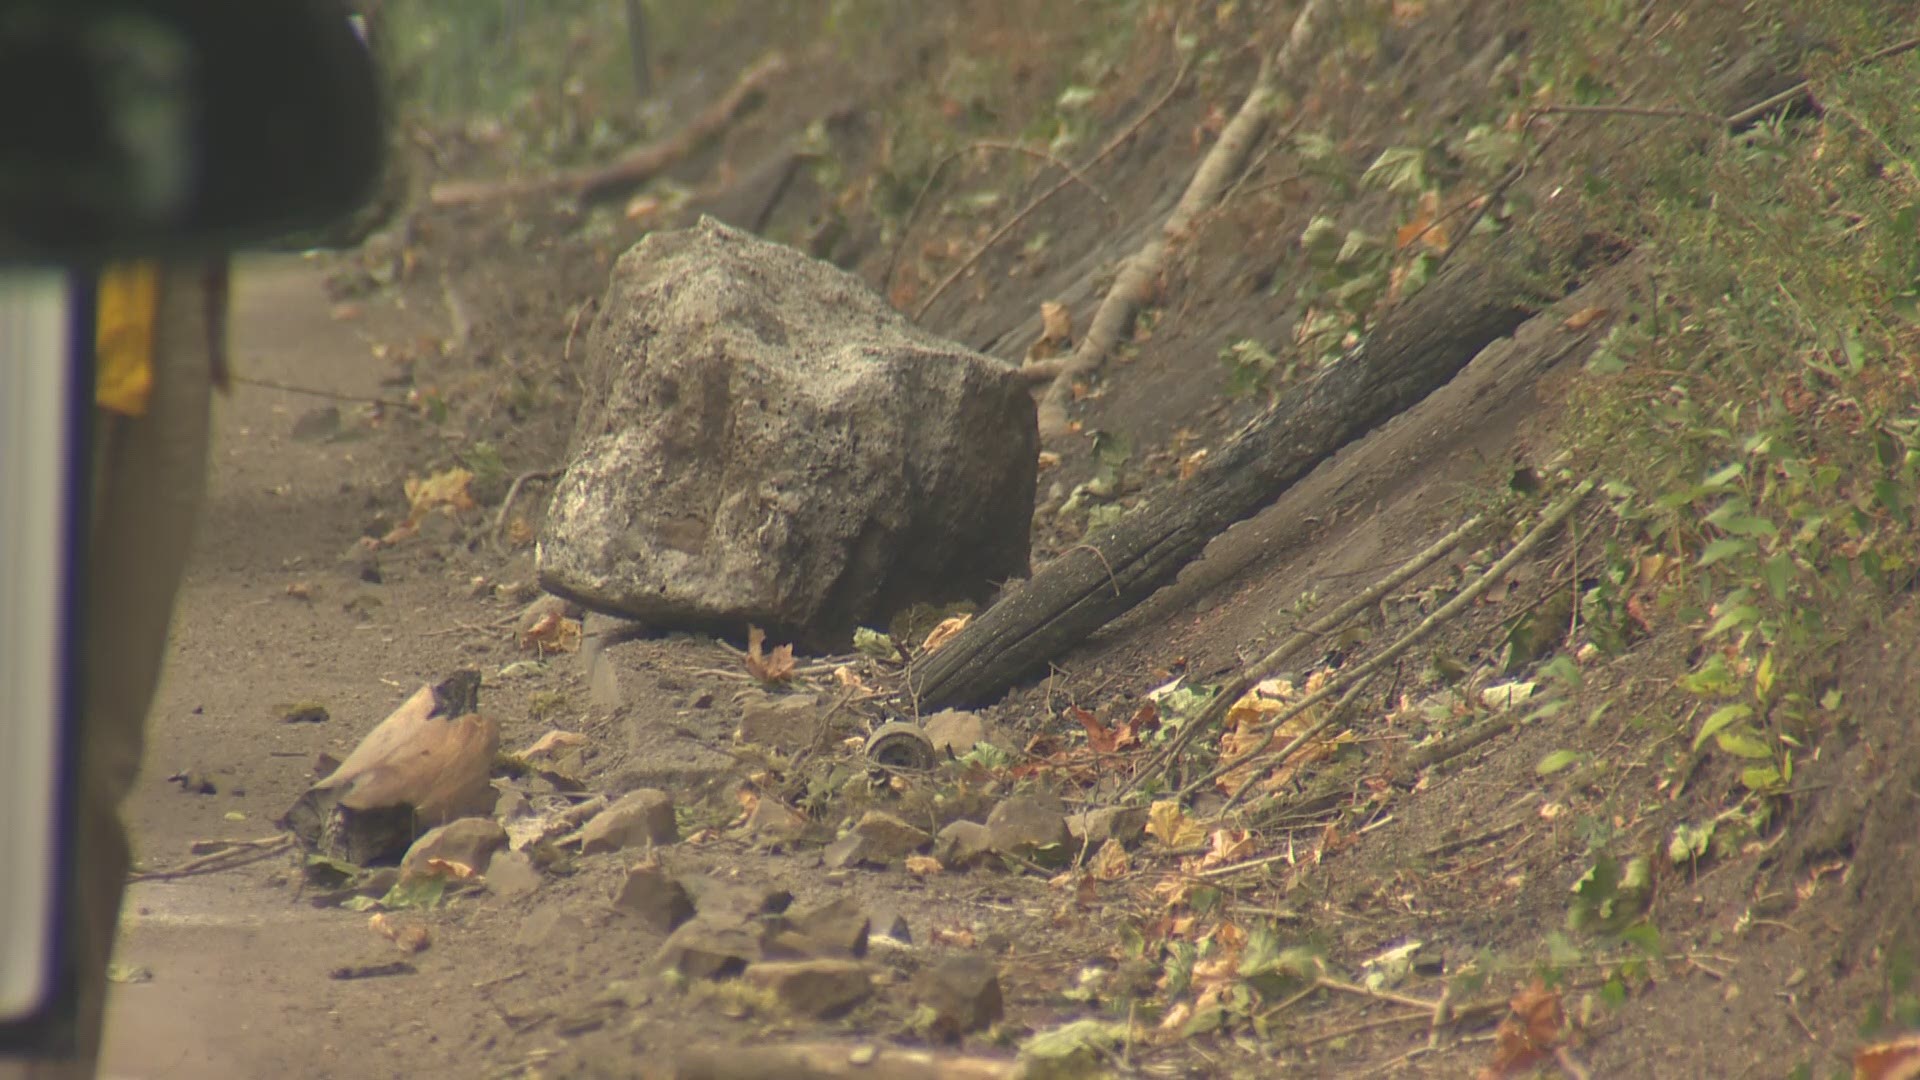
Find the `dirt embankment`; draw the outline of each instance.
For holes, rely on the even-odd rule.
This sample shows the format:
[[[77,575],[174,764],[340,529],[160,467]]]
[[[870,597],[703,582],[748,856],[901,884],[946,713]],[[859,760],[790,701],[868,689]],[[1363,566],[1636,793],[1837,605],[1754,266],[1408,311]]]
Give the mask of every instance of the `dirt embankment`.
[[[110,1069],[134,1076],[661,1075],[688,1045],[837,1043],[839,1068],[865,1046],[932,1048],[991,1076],[1034,1036],[1071,1025],[1090,1074],[1461,1073],[1540,1061],[1574,1075],[1770,1075],[1803,1060],[1819,1075],[1850,1057],[1866,1019],[1905,1020],[1914,859],[1907,606],[1864,606],[1821,687],[1846,702],[1851,724],[1808,735],[1795,780],[1752,800],[1728,764],[1692,745],[1701,718],[1673,690],[1701,662],[1703,625],[1639,592],[1631,641],[1604,641],[1587,605],[1628,533],[1610,489],[1588,497],[1538,549],[1348,695],[1339,681],[1443,611],[1572,487],[1570,422],[1613,327],[1638,320],[1662,267],[1649,250],[1604,267],[1544,254],[1529,315],[1433,395],[1347,446],[1259,513],[1229,528],[1168,586],[977,713],[999,747],[922,777],[873,770],[859,737],[916,709],[894,656],[803,657],[790,681],[763,687],[732,643],[684,634],[626,639],[590,622],[583,649],[549,652],[522,634],[545,471],[564,465],[585,337],[610,261],[642,234],[712,212],[850,268],[927,327],[1015,364],[1043,337],[1042,300],[1063,305],[1083,335],[1122,262],[1154,237],[1300,13],[1293,3],[1108,5],[1140,26],[1122,35],[1066,11],[984,2],[892,25],[894,47],[858,54],[828,29],[698,139],[670,157],[653,185],[587,205],[525,196],[430,208],[342,259],[249,263],[240,277],[235,355],[247,381],[223,407],[213,489],[133,815],[145,872],[132,891],[110,1036]],[[1391,315],[1405,294],[1550,220],[1580,223],[1602,179],[1627,184],[1660,116],[1579,116],[1567,67],[1573,17],[1492,1],[1368,6],[1276,85],[1276,111],[1216,199],[1172,238],[1103,372],[1065,383],[1073,431],[1047,443],[1036,510],[1035,563],[1083,556],[1120,511],[1180,504],[1193,470]],[[415,687],[474,666],[510,751],[567,731],[561,751],[503,764],[503,782],[542,810],[651,787],[674,797],[681,841],[649,854],[533,850],[526,876],[385,915],[428,932],[432,946],[404,956],[284,855],[174,878],[199,840],[263,837],[329,753],[337,758]],[[790,893],[779,931],[841,904],[870,922],[859,1002],[823,1021],[768,987],[668,971],[665,930],[625,901],[641,861],[706,897]],[[1332,725],[1280,769],[1202,778],[1264,734],[1204,735],[1151,776],[1200,698],[1476,513],[1485,524],[1399,588],[1299,646],[1251,708],[1254,723],[1329,685],[1306,719]],[[1118,802],[1128,787],[1152,823],[1145,835],[968,867],[933,844],[867,865],[835,848],[873,810],[930,833],[1038,788],[1078,809]],[[1694,93],[1652,94],[1686,64],[1696,87],[1728,74],[1702,43],[1758,36],[1711,5],[1646,6],[1612,52],[1586,57],[1581,95],[1637,93],[1635,108],[1697,109]],[[749,19],[728,25],[705,70],[667,70],[672,115],[694,118],[774,41]],[[424,185],[497,168],[498,131],[421,130]],[[404,532],[403,479],[467,469],[478,508]],[[734,738],[745,717],[803,696],[804,743],[782,750]],[[997,1020],[961,1021],[969,977],[953,960],[984,959],[1002,1000]],[[1643,238],[1597,226],[1539,233],[1617,253]],[[1722,837],[1668,858],[1677,830],[1704,822]],[[786,1057],[711,1075],[795,1075]],[[383,978],[331,978],[401,961]]]

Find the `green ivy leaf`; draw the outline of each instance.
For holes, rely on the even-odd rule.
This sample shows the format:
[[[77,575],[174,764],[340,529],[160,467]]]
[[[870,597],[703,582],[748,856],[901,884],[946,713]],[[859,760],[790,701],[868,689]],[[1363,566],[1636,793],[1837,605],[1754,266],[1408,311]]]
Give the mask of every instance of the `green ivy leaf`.
[[[1691,749],[1698,751],[1705,741],[1725,729],[1731,724],[1743,720],[1752,715],[1752,708],[1744,704],[1735,704],[1722,707],[1710,715],[1694,738]]]
[[[1715,736],[1716,742],[1720,749],[1735,756],[1751,760],[1770,760],[1773,752],[1766,743],[1751,731],[1739,730],[1725,730]]]
[[[1425,154],[1423,150],[1413,147],[1390,147],[1382,152],[1362,176],[1362,184],[1404,194],[1418,194],[1427,187],[1424,165]]]
[[[1536,775],[1544,777],[1560,771],[1580,761],[1584,755],[1577,751],[1566,749],[1561,749],[1548,754],[1540,760],[1536,767]]]

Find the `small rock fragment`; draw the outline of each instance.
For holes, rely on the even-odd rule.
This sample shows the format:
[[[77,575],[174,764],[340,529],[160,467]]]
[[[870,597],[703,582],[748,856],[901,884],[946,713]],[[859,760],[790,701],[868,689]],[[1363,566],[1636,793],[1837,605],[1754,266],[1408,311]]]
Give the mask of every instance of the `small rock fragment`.
[[[776,799],[762,797],[758,800],[752,810],[748,813],[744,828],[753,834],[776,840],[792,840],[803,834],[807,823],[806,818]]]
[[[1044,863],[1064,856],[1070,840],[1064,805],[1055,796],[1037,792],[1012,795],[1002,801],[990,812],[986,825],[993,851]]]
[[[792,894],[786,889],[770,884],[750,884],[703,877],[688,877],[680,880],[691,896],[698,912],[704,916],[748,920],[785,913],[792,901]]]
[[[338,407],[330,405],[310,410],[295,420],[290,435],[294,442],[316,442],[330,439],[339,433],[341,425],[341,415]]]
[[[935,838],[933,856],[952,870],[972,865],[993,849],[991,832],[986,825],[974,821],[957,820],[943,827]]]
[[[737,976],[760,955],[761,928],[702,915],[681,925],[670,935],[657,956],[659,962],[692,979],[722,979]]]
[[[849,896],[842,896],[824,905],[793,917],[790,921],[793,930],[813,946],[807,951],[813,956],[835,956],[862,957],[867,953],[870,923],[858,902]]]
[[[870,842],[860,834],[851,832],[829,844],[822,851],[823,864],[831,869],[842,870],[884,860],[874,859],[869,852]]]
[[[795,1014],[817,1018],[831,1018],[845,1013],[872,995],[872,980],[865,966],[855,960],[827,958],[795,961],[765,961],[749,964],[742,977],[749,983],[771,991],[785,1009]]]
[[[913,940],[909,924],[903,915],[892,911],[880,911],[871,916],[869,942],[876,944],[886,944],[892,947],[910,946]]]
[[[583,854],[615,851],[633,847],[669,845],[679,840],[673,802],[666,792],[642,787],[629,793],[587,822],[577,835]]]
[[[817,700],[812,694],[792,694],[749,701],[744,707],[736,733],[739,741],[791,753],[812,746],[820,734],[821,714]]]
[[[1001,1018],[1003,1011],[1003,997],[994,966],[983,956],[972,952],[950,956],[916,974],[912,983],[915,1000],[934,1012],[928,1035],[940,1041],[954,1041],[966,1033],[983,1029]]]
[[[950,754],[956,757],[969,753],[977,743],[990,741],[988,729],[984,720],[975,713],[949,709],[936,714],[925,721],[923,731],[942,760]]]
[[[524,948],[546,948],[564,941],[580,943],[591,939],[591,932],[584,919],[558,906],[539,906],[522,921],[515,937],[515,945]]]
[[[486,874],[492,854],[507,844],[507,835],[504,829],[491,818],[470,817],[457,820],[425,832],[409,847],[400,864],[402,880],[430,875],[429,860],[439,860],[464,866],[479,874]]]
[[[1099,848],[1110,839],[1129,847],[1140,840],[1144,833],[1148,815],[1144,807],[1103,807],[1070,815],[1067,819],[1067,826],[1072,840],[1076,847],[1083,842],[1090,848]]]
[[[695,908],[692,898],[682,884],[665,873],[656,863],[641,863],[630,868],[613,901],[615,908],[638,915],[648,926],[661,933],[669,933],[693,917]]]
[[[539,887],[541,876],[525,853],[518,852],[501,853],[492,859],[486,873],[485,880],[488,891],[503,898],[513,898],[531,893]]]
[[[866,856],[873,859],[888,861],[902,857],[917,850],[929,842],[931,838],[925,831],[892,814],[875,810],[864,814],[852,831],[867,841]]]

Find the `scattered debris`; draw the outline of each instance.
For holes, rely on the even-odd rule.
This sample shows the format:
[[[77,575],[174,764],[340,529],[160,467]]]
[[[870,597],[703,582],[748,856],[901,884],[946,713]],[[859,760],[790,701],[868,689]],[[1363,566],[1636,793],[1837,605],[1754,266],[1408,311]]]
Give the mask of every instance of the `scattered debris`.
[[[968,1033],[984,1029],[1001,1018],[1004,1007],[998,972],[987,958],[976,953],[964,953],[947,957],[915,974],[912,984],[914,998],[932,1013],[926,1027],[928,1036],[938,1041],[951,1042]]]
[[[665,846],[678,842],[679,836],[672,799],[667,793],[654,789],[641,788],[627,794],[588,821],[577,833],[564,839],[560,843],[580,843],[583,854],[617,851],[633,847]]]
[[[840,1016],[867,999],[873,992],[872,979],[866,966],[857,960],[824,958],[792,961],[761,961],[749,964],[742,976],[748,983],[769,990],[789,1013],[824,1019]]]
[[[293,832],[306,847],[359,866],[398,856],[411,844],[417,827],[441,824],[467,815],[488,813],[496,798],[488,778],[499,739],[497,723],[476,712],[480,679],[477,671],[463,670],[436,686],[425,686],[374,728],[332,774],[312,786],[283,816],[279,824]]]

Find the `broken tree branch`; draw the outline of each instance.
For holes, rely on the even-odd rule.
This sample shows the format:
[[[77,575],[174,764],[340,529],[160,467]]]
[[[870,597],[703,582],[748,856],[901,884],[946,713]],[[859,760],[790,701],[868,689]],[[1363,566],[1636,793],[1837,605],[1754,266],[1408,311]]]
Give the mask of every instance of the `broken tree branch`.
[[[434,206],[462,206],[503,199],[558,195],[587,199],[631,189],[684,159],[727,126],[775,80],[789,72],[791,64],[784,55],[776,52],[760,60],[743,72],[730,89],[672,135],[632,151],[608,164],[554,173],[541,177],[503,181],[447,181],[434,184],[429,197]]]
[[[1258,726],[1261,731],[1275,730],[1301,713],[1338,692],[1362,683],[1463,611],[1564,524],[1568,517],[1594,489],[1595,481],[1588,478],[1542,516],[1541,520],[1502,558],[1406,634],[1357,667],[1343,671],[1316,690]],[[1181,793],[1182,797],[1257,759],[1268,757],[1281,762],[1326,728],[1339,716],[1338,710],[1330,710],[1324,718],[1274,753],[1258,747],[1221,763],[1212,772],[1190,783]],[[1243,786],[1228,803],[1237,803],[1247,788]]]
[[[1165,222],[1141,248],[1122,262],[1113,285],[1098,307],[1086,333],[1039,403],[1039,427],[1042,438],[1057,438],[1067,432],[1066,408],[1074,380],[1097,371],[1130,329],[1136,315],[1152,298],[1171,246],[1188,238],[1197,217],[1218,204],[1222,195],[1243,171],[1244,165],[1267,128],[1277,101],[1277,85],[1289,77],[1312,45],[1324,20],[1325,0],[1308,0],[1297,16],[1287,41],[1273,57],[1264,58],[1248,95],[1204,159]]]
[[[1177,737],[1136,773],[1126,790],[1136,790],[1140,784],[1160,774],[1199,733],[1217,727],[1234,704],[1265,679],[1272,678],[1287,659],[1308,645],[1324,639],[1362,611],[1368,609],[1455,548],[1482,523],[1483,518],[1476,514],[1392,572],[1287,639],[1258,660],[1244,668],[1240,675],[1221,688],[1194,720],[1185,726]]]

